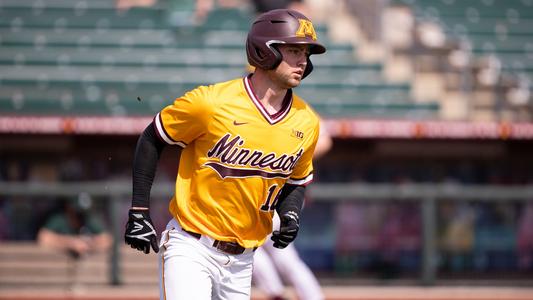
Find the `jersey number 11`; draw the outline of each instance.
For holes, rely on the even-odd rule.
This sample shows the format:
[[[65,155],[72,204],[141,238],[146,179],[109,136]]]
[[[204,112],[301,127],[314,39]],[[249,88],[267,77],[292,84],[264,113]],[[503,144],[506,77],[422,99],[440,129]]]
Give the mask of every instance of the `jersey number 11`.
[[[268,189],[268,193],[265,201],[263,204],[260,209],[267,212],[275,209],[277,203],[282,190],[283,189],[279,189],[275,195],[276,196],[273,196],[278,185],[274,184]]]

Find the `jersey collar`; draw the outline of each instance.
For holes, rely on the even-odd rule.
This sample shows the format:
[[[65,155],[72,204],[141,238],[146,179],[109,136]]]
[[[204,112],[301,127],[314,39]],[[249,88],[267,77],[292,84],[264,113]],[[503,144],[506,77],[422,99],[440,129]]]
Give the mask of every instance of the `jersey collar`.
[[[250,78],[251,78],[252,74],[247,75],[249,76],[244,77],[244,83],[245,89],[249,97],[262,115],[271,125],[275,124],[282,120],[289,112],[292,105],[292,89],[288,90],[283,101],[281,109],[277,112],[273,114],[269,114],[254,92]]]

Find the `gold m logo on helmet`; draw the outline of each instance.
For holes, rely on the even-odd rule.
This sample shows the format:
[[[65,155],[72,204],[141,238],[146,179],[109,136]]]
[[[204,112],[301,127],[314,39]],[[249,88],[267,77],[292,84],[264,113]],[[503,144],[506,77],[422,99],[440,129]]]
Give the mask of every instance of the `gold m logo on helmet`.
[[[299,23],[299,27],[297,31],[296,32],[296,36],[299,37],[303,37],[308,36],[312,38],[313,40],[317,40],[317,36],[312,23],[311,21],[303,19],[298,19]]]

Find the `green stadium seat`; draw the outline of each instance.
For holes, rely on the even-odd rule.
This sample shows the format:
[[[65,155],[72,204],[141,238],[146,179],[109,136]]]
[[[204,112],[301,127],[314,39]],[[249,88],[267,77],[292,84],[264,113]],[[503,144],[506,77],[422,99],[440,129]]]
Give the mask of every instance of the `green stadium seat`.
[[[208,30],[204,32],[203,37],[205,41],[205,45],[208,46],[236,47],[241,47],[245,44],[247,35],[247,31],[241,30]],[[332,50],[334,49],[353,50],[353,46],[349,44],[345,43],[340,44],[338,43],[334,43],[325,36],[320,36],[321,41],[327,48]]]
[[[25,64],[50,65],[55,65],[59,63],[70,65],[135,65],[140,66],[152,64],[161,67],[178,67],[198,65],[215,67],[219,66],[242,67],[246,66],[246,54],[244,48],[238,49],[213,47],[167,48],[161,51],[154,51],[148,48],[133,48],[125,50],[120,47],[104,46],[88,49],[83,47],[55,46],[47,47],[48,51],[44,51],[32,46],[18,45],[20,46],[4,46],[0,55],[0,63],[5,64],[16,64],[20,56],[24,57]],[[313,56],[313,62],[316,67],[324,68],[351,69],[362,71],[364,75],[371,71],[378,73],[382,70],[380,64],[358,64],[349,60],[353,60],[351,51],[334,49],[328,52],[328,56]]]
[[[75,28],[85,28],[89,29],[94,28],[105,30],[111,28],[156,29],[165,28],[165,11],[161,9],[146,10],[134,9],[122,12],[118,11],[113,8],[93,9],[85,11],[80,14],[72,8],[57,8],[51,9],[47,8],[45,12],[36,15],[31,9],[23,8],[5,8],[0,11],[0,27],[5,28],[17,27],[24,28],[52,28],[56,29]]]
[[[504,18],[485,18],[485,17],[474,20],[469,20],[462,17],[442,17],[441,19],[445,29],[451,33],[474,34],[498,34],[498,32],[506,32],[511,33],[514,35],[533,35],[533,19],[525,19],[514,22],[510,22]]]
[[[328,103],[318,104],[313,104],[313,108],[322,116],[327,118],[332,117],[336,118],[349,117],[391,119],[434,119],[438,118],[439,105],[435,103],[427,104],[418,104],[410,102],[412,103],[379,105],[368,103],[360,104],[356,103],[342,104],[341,105]]]
[[[118,113],[130,115],[150,115],[154,114],[167,105],[172,103],[173,99],[181,95],[186,91],[195,87],[191,85],[173,85],[172,90],[168,85],[160,88],[143,85],[133,86],[114,86],[110,84],[88,84],[84,87],[54,83],[50,84],[45,88],[38,88],[38,86],[18,83],[0,90],[0,100],[2,112],[11,114],[28,113],[40,115],[52,114],[57,115],[113,115]],[[141,98],[140,102],[137,97]]]
[[[531,44],[531,42],[528,42],[529,38],[522,36],[517,36],[511,35],[499,37],[495,35],[489,34],[477,34],[468,36],[473,45],[473,51],[477,53],[504,53],[509,52],[513,53],[520,52],[525,53],[528,47],[528,43]]]
[[[149,115],[157,113],[161,108],[172,103],[174,99],[198,85],[197,83],[170,84],[152,84],[148,83],[115,85],[108,83],[86,83],[82,86],[73,83],[67,84],[59,82],[37,83],[32,84],[19,82],[11,84],[10,87],[0,89],[0,108],[4,113],[11,114],[29,113],[40,115],[54,114],[98,115],[113,115],[117,114],[138,115]],[[379,112],[385,114],[390,109],[397,113],[409,113],[409,109],[427,114],[431,113],[435,115],[438,110],[438,104],[417,104],[410,102],[407,90],[387,88],[383,86],[350,88],[331,86],[309,86],[297,88],[296,93],[305,99],[322,114],[342,114],[347,116],[355,112],[366,113],[373,111],[375,115]]]
[[[44,77],[46,82],[77,83],[83,85],[87,83],[138,84],[146,83],[151,84],[172,83],[194,83],[199,82],[210,83],[228,80],[228,78],[243,76],[243,68],[239,67],[229,68],[209,68],[207,73],[205,68],[197,67],[187,67],[181,68],[179,73],[171,68],[156,68],[120,67],[104,68],[97,66],[86,66],[82,68],[57,67],[39,66],[0,66],[1,79],[3,84],[13,82],[23,82],[34,83],[42,81]]]
[[[220,9],[216,9],[211,11],[207,17],[205,22],[201,25],[203,29],[208,30],[235,30],[247,32],[251,23],[253,16],[248,12],[242,10],[236,9],[226,9],[222,8]]]
[[[533,59],[524,59],[524,57],[528,57],[533,58],[533,53],[526,54],[518,53],[498,53],[498,57],[501,61],[504,69],[514,70],[533,71]]]
[[[423,0],[407,0],[398,2],[414,6],[416,15],[432,15],[438,17],[460,17],[462,16],[474,18],[477,16],[488,17],[528,18],[533,17],[533,6],[528,4],[527,1],[524,2],[516,0],[500,1],[490,1],[486,2],[482,0],[470,0],[466,1],[456,0],[431,1]]]
[[[19,82],[36,83],[42,81],[45,77],[47,82],[82,82],[86,81],[102,83],[107,82],[117,84],[125,84],[132,81],[151,84],[182,83],[210,83],[227,80],[229,78],[243,76],[246,72],[243,64],[227,65],[220,66],[196,64],[186,65],[181,62],[160,64],[159,58],[146,56],[136,63],[130,59],[126,60],[116,60],[118,56],[102,57],[103,61],[98,61],[97,57],[86,57],[86,61],[82,55],[75,57],[66,56],[48,57],[54,67],[46,66],[46,57],[28,57],[21,53],[21,59],[15,54],[13,59],[14,63],[10,65],[0,66],[0,71],[4,74],[2,78],[3,82]],[[383,86],[404,89],[407,85],[386,85],[383,81],[380,72],[373,69],[343,68],[332,68],[322,67],[316,69],[311,76],[304,81],[303,86],[326,86],[333,85],[339,87],[361,87],[365,85]],[[71,59],[78,58],[75,65]],[[0,61],[5,60],[0,54]],[[17,60],[23,61],[17,65]]]
[[[111,46],[124,48],[145,47],[169,47],[173,45],[175,41],[172,32],[168,30],[156,30],[118,29],[107,30],[83,29],[53,30],[41,29],[30,29],[22,28],[17,30],[5,29],[0,29],[1,44],[10,46],[21,45],[32,45],[36,47],[59,46],[67,46],[84,48],[104,46]]]
[[[533,2],[529,1],[515,0],[500,1],[494,0],[471,0],[467,1],[451,0],[401,0],[395,2],[411,5],[417,17],[422,20],[431,20],[439,23],[449,35],[470,41],[473,53],[477,55],[491,54],[500,58],[503,64],[503,70],[515,73],[523,74],[533,80],[533,73],[529,64],[533,50]]]
[[[247,11],[236,9],[215,9],[202,26],[176,26],[175,15],[191,13],[191,1],[186,1],[166,12],[159,6],[147,8],[134,8],[124,12],[115,11],[113,0],[5,0],[0,5],[0,113],[10,115],[152,115],[195,86],[242,77],[246,71],[245,41],[249,24],[253,16]],[[435,118],[439,108],[437,104],[416,104],[411,101],[409,84],[388,84],[383,80],[381,64],[362,64],[355,59],[353,45],[334,43],[327,38],[327,28],[316,26],[321,41],[328,49],[327,55],[312,57],[316,71],[295,91],[325,116],[418,117]]]
[[[69,47],[64,46],[49,48],[50,51],[40,51],[32,47],[22,46],[4,46],[0,55],[0,62],[3,64],[9,64],[16,63],[18,56],[23,56],[26,64],[45,65],[55,65],[62,62],[67,65],[75,65],[82,66],[86,65],[113,66],[146,66],[169,67],[204,66],[209,67],[244,67],[246,63],[246,55],[244,50],[234,49],[187,48],[183,49],[169,48],[162,51],[152,51],[151,49],[139,48],[133,48],[126,51],[118,47],[99,47],[88,50],[83,48]]]
[[[19,8],[30,8],[35,11],[41,11],[53,8],[68,8],[80,10],[84,11],[90,9],[113,9],[115,6],[115,0],[48,0],[44,1],[40,0],[2,0],[1,5],[2,9]]]
[[[255,17],[254,15],[249,12],[245,9],[224,8],[220,8],[211,11],[207,17],[205,22],[200,26],[205,30],[236,30],[246,32],[249,30],[251,23]],[[320,24],[313,24],[315,30],[320,37],[325,36],[327,31],[326,27]]]

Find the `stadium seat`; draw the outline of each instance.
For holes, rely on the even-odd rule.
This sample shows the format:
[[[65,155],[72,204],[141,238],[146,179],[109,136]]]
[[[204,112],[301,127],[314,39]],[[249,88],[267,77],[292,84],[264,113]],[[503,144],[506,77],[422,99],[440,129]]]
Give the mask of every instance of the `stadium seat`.
[[[198,26],[180,25],[171,20],[175,11],[166,11],[162,4],[151,7],[138,7],[125,11],[116,10],[112,0],[52,0],[48,1],[30,0],[8,0],[3,2],[0,12],[0,109],[4,114],[27,115],[152,115],[188,90],[198,86],[241,76],[246,73],[245,39],[253,14],[243,9],[214,9],[204,23]],[[413,116],[435,118],[440,107],[435,103],[421,104],[412,102],[409,83],[390,84],[382,77],[383,65],[363,63],[354,58],[354,46],[346,43],[336,43],[328,39],[327,28],[322,25],[316,25],[321,41],[328,47],[328,55],[312,57],[316,70],[296,91],[325,116],[403,118]],[[173,8],[178,11],[192,10],[191,5]]]
[[[469,117],[473,119],[486,120],[531,120],[531,113],[530,104],[533,100],[532,93],[533,71],[530,64],[533,45],[531,41],[533,37],[533,3],[529,1],[514,0],[502,1],[474,0],[470,1],[440,0],[423,1],[419,0],[399,0],[393,2],[405,5],[411,8],[418,22],[428,22],[439,25],[446,35],[447,41],[451,46],[449,50],[460,49],[456,52],[466,52],[471,57],[468,68],[454,75],[458,82],[462,82],[461,75],[471,73],[472,87],[473,91],[467,98],[473,99],[469,104],[470,110]],[[486,94],[487,90],[497,90],[501,92],[489,106],[481,95]],[[452,55],[441,57],[448,60]],[[493,62],[487,65],[487,61]]]

